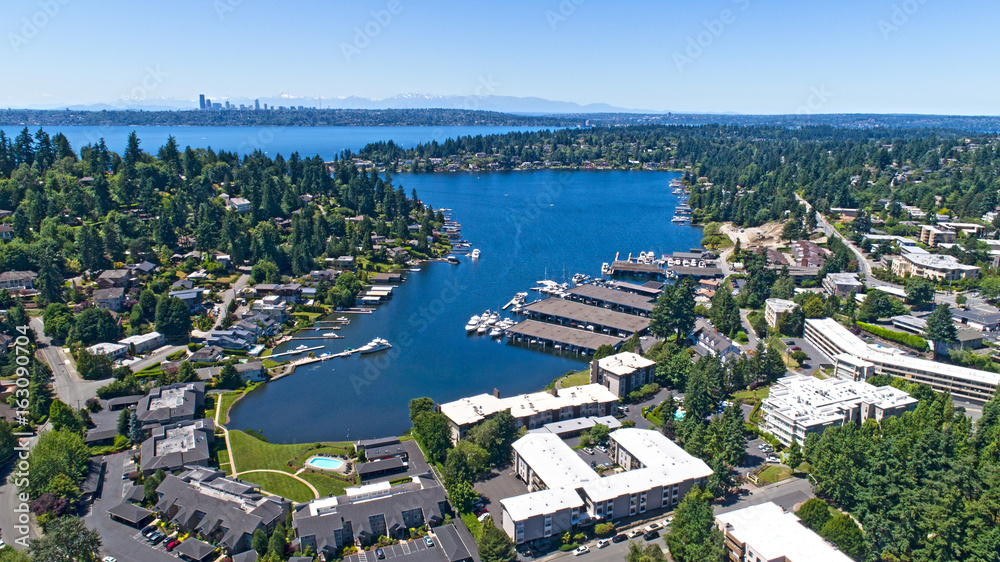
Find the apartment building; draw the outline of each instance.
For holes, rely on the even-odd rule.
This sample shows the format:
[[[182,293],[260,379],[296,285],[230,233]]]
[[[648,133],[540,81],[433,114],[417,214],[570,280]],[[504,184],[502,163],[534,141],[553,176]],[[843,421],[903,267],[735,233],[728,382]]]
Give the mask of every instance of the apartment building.
[[[960,263],[957,259],[950,255],[922,254],[909,253],[898,256],[893,259],[891,268],[894,275],[904,277],[908,275],[926,278],[936,281],[953,281],[966,278],[973,278],[979,275],[979,267]]]
[[[772,298],[765,300],[765,319],[769,328],[774,328],[779,322],[782,317],[793,311],[798,306],[795,302],[783,299]]]
[[[957,237],[957,233],[954,229],[940,225],[920,225],[920,242],[931,247],[935,247],[941,244],[954,243]]]
[[[623,352],[600,359],[596,359],[591,362],[591,383],[602,385],[618,397],[625,397],[631,392],[640,388],[644,385],[653,382],[655,378],[655,362],[631,352]]]
[[[716,526],[723,532],[725,540],[726,560],[733,562],[850,562],[851,558],[838,550],[800,522],[798,517],[772,502],[761,504],[717,515],[715,519]]]

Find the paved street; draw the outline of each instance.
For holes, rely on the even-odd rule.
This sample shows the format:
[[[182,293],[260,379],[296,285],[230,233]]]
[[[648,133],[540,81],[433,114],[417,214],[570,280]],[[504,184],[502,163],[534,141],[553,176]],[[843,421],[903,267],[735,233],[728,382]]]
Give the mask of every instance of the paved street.
[[[40,317],[33,317],[29,323],[36,334],[40,354],[53,371],[53,389],[58,398],[75,409],[83,408],[87,399],[96,396],[96,390],[108,382],[83,380],[60,347],[51,344],[51,339],[45,336],[43,332],[43,323]]]
[[[243,274],[238,278],[233,287],[225,291],[222,295],[221,312],[217,317],[213,328],[218,328],[226,314],[229,304],[239,293],[249,280],[250,276],[247,274]]]
[[[22,551],[22,547],[14,542],[21,534],[16,532],[14,527],[17,523],[17,514],[14,510],[20,505],[19,491],[15,483],[16,478],[11,475],[15,468],[16,458],[0,470],[0,477],[3,481],[0,485],[0,535],[8,544]],[[29,541],[40,536],[39,529],[33,524],[29,530]],[[29,438],[29,449],[37,442],[37,436]]]
[[[133,372],[137,372],[149,366],[165,361],[168,356],[178,351],[185,350],[188,348],[183,345],[174,345],[172,346],[166,346],[157,350],[147,357],[129,365]]]

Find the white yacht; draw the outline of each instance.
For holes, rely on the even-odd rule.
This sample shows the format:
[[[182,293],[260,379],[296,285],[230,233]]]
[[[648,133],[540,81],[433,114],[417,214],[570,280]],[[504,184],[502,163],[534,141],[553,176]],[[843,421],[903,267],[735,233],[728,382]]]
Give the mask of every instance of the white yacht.
[[[676,215],[672,218],[672,222],[679,223],[683,223],[688,221],[689,219],[684,216]]]
[[[475,321],[471,320],[465,325],[466,332],[472,332],[477,330],[478,326],[479,326],[478,319]]]
[[[368,344],[359,348],[359,353],[364,354],[368,354],[391,348],[391,344],[386,340],[381,338],[375,338]]]
[[[489,327],[486,323],[485,323],[478,325],[477,332],[479,334],[484,334],[488,332],[490,328]]]
[[[490,332],[490,336],[491,338],[495,338],[499,337],[503,334],[503,330],[499,327],[498,326],[494,326]]]
[[[295,348],[296,351],[300,351],[308,348],[307,347],[306,345],[300,345]]]
[[[470,254],[470,258],[474,259],[478,259],[480,256],[480,250],[478,249],[473,249]]]

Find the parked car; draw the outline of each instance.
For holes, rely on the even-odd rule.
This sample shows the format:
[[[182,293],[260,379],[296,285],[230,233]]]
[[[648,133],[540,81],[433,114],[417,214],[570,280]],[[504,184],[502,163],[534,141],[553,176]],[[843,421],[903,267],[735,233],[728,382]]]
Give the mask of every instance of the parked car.
[[[658,530],[662,527],[660,523],[657,522],[653,522],[644,529],[648,532],[650,532]]]
[[[630,538],[634,538],[639,536],[643,534],[643,530],[640,528],[635,528],[628,533],[628,537]]]
[[[646,541],[650,541],[655,539],[659,537],[659,532],[655,530],[647,532],[643,535],[643,539]]]
[[[576,549],[574,551],[574,556],[578,556],[586,553],[589,552],[589,548],[585,545],[581,545]]]
[[[801,348],[797,346],[794,346],[789,348],[791,349],[789,350],[794,351],[801,351]]]
[[[160,536],[164,534],[156,530],[153,531],[145,535],[147,541],[151,541],[158,536]]]
[[[590,465],[592,468],[596,468],[596,461],[591,461]]]
[[[434,542],[432,537],[428,535],[424,537],[424,541],[428,548],[429,547],[434,547]]]
[[[603,548],[609,546],[611,543],[611,539],[602,539],[597,542],[597,548]]]
[[[166,535],[165,535],[161,533],[154,538],[150,541],[153,546],[158,545],[158,544],[166,539]]]
[[[483,515],[483,514],[488,512],[488,509],[484,506],[480,506],[474,510],[474,514],[477,516]]]
[[[117,562],[117,559],[111,556],[106,556],[102,558],[102,562]]]
[[[786,340],[785,344],[790,346],[795,344],[794,340]]]
[[[154,525],[148,525],[141,530],[142,534],[145,535],[157,529],[158,528]]]
[[[166,552],[170,552],[179,545],[181,544],[181,541],[175,540],[173,540],[166,544]]]
[[[625,533],[620,533],[616,535],[611,539],[613,543],[620,543],[625,541],[629,539]]]
[[[385,554],[382,548],[378,548],[377,547],[376,552],[377,559],[382,560],[386,559],[385,558]]]
[[[486,512],[479,515],[478,515],[477,519],[481,522],[485,521],[486,518],[490,518],[491,516],[489,512]]]
[[[593,455],[594,453],[594,452],[593,448],[589,447],[586,447],[582,450],[588,454]]]
[[[766,462],[773,463],[779,463],[780,461],[779,457],[773,456],[769,456],[766,458]]]

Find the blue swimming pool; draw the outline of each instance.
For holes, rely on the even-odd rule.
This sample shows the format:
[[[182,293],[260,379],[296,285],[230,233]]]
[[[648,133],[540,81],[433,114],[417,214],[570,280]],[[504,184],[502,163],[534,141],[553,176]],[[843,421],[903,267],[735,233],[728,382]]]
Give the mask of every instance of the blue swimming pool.
[[[344,466],[344,462],[338,459],[326,457],[312,457],[306,461],[306,464],[312,467],[325,470],[337,470]]]

